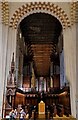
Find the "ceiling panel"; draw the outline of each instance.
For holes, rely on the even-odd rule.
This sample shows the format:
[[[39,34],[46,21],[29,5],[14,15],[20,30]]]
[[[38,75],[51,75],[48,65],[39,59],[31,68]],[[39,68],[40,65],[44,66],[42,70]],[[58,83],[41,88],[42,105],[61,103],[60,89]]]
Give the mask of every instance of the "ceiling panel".
[[[23,36],[25,40],[26,45],[27,44],[29,44],[28,48],[29,54],[32,54],[33,55],[33,59],[35,68],[34,68],[36,71],[37,75],[44,76],[49,74],[49,72],[51,60],[55,60],[51,57],[53,56],[53,58],[56,52],[57,52],[56,48],[58,41],[58,39],[62,29],[62,27],[60,23],[56,18],[51,15],[44,13],[36,13],[32,14],[23,19],[21,23],[20,22],[20,26],[22,33]]]

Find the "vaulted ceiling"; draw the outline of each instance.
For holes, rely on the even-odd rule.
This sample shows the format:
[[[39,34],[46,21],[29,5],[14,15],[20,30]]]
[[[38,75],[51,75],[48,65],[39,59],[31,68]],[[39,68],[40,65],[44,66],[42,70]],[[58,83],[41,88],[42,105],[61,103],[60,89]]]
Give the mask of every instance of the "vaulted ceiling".
[[[26,17],[21,21],[20,26],[22,33],[23,36],[25,40],[25,42],[28,47],[28,55],[34,57],[32,58],[33,60],[35,65],[34,69],[36,70],[37,75],[44,76],[45,76],[49,74],[50,65],[51,61],[54,61],[52,60],[58,59],[59,61],[58,57],[56,57],[57,48],[58,38],[61,32],[62,28],[62,27],[60,23],[56,18],[51,15],[44,13],[36,13],[32,14]]]

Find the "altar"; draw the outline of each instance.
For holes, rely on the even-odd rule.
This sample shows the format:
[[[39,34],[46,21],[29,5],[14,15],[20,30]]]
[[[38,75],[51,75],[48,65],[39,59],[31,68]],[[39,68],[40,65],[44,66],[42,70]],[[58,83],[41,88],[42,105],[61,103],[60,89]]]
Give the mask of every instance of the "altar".
[[[43,101],[39,101],[41,102],[38,104],[38,113],[41,114],[45,114],[45,103]]]

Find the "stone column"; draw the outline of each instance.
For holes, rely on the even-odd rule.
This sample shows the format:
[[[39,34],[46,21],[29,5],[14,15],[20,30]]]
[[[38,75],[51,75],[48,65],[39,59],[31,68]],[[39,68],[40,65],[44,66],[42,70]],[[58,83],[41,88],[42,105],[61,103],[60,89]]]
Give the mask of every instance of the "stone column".
[[[24,37],[23,39],[22,35],[20,39],[20,35],[21,31],[20,33],[18,29],[16,44],[16,80],[18,84],[17,83],[17,87],[20,87],[21,88],[23,84],[23,60],[25,48]],[[20,70],[20,71],[19,72],[19,70]],[[19,75],[19,73],[20,73],[20,74]]]
[[[76,117],[78,120],[78,21],[76,24]]]
[[[62,52],[60,54],[60,88],[64,87],[65,83],[66,83],[65,74],[64,61],[64,51],[62,49]]]
[[[70,88],[70,96],[71,108],[71,112],[74,117],[76,117],[76,102],[75,104],[76,96],[76,30],[74,26],[70,27],[72,28],[67,28],[63,31],[64,39],[64,57],[65,71],[65,77],[68,82],[69,80]]]
[[[7,66],[6,70],[7,68],[6,72],[7,70],[7,75],[5,76],[7,76],[10,70],[11,66],[12,56],[14,51],[14,62],[16,59],[16,29],[14,29],[10,27],[9,28],[8,37],[7,50]]]
[[[19,42],[20,40],[19,35],[19,31],[17,31],[17,35],[16,46],[16,82],[18,83],[17,86],[18,88],[19,86],[18,76],[19,68],[19,55],[20,51],[19,48],[20,50]]]
[[[2,49],[2,21],[1,17],[0,18],[0,120],[2,117],[2,109],[3,95],[3,85],[2,72],[2,58],[3,54]],[[0,4],[0,16],[1,16],[1,2]]]
[[[13,52],[15,53],[16,49],[16,44],[15,46],[16,39],[15,41],[16,32],[12,31],[12,29],[7,26],[9,25],[4,25],[3,23],[2,28],[2,39],[1,37],[2,41],[0,41],[1,42],[0,46],[1,44],[1,55],[2,53],[1,57],[2,55],[1,59],[1,63],[0,61],[2,70],[0,73],[1,73],[1,81],[0,79],[1,84],[0,82],[1,88],[0,86],[2,93],[1,91],[2,96],[1,94],[2,98],[1,101],[3,102],[0,102],[1,103],[0,107],[1,106],[2,109],[2,105],[3,103],[3,109],[4,109],[3,113],[3,117],[4,117],[5,111],[5,107],[6,93],[7,78],[10,68],[11,68],[11,63]],[[2,112],[1,113],[2,115]]]
[[[6,73],[7,65],[7,48],[8,34],[8,26],[3,24],[2,29],[2,47],[3,45],[2,52],[3,55],[2,60],[2,72],[3,86],[3,90],[4,88],[3,95],[4,99],[3,104],[5,104],[6,94],[6,86],[7,82],[6,75],[7,71]],[[5,110],[5,105],[3,107]]]
[[[6,60],[7,58],[6,62],[7,60],[6,65],[6,80],[7,78],[7,77],[9,73],[10,69],[11,71],[11,66],[12,56],[14,52],[14,63],[16,60],[16,29],[14,29],[10,27],[9,28],[8,36],[7,49],[7,56]]]
[[[23,55],[21,51],[19,51],[19,56],[17,57],[19,57],[17,62],[19,62],[18,65],[18,73],[17,76],[18,74],[17,79],[17,83],[19,88],[22,88],[23,82]],[[19,59],[20,59],[20,60],[19,61]],[[20,71],[19,72],[19,70],[20,70]]]
[[[4,109],[5,109],[5,105],[6,91],[6,85],[7,81],[6,81],[7,67],[7,45],[8,41],[7,43],[8,39],[8,26],[9,18],[8,20],[9,16],[8,11],[9,13],[8,3],[2,3],[1,5],[1,1],[0,4],[0,17],[1,15],[0,20],[0,75],[1,73],[0,78],[0,87],[1,91],[0,92],[1,92],[0,107],[0,115],[1,113],[0,118],[2,115],[2,104]],[[5,10],[1,9],[1,8],[5,8],[1,6],[2,4],[6,4]],[[4,112],[3,110],[3,114],[4,116]],[[3,20],[3,25],[2,23]]]

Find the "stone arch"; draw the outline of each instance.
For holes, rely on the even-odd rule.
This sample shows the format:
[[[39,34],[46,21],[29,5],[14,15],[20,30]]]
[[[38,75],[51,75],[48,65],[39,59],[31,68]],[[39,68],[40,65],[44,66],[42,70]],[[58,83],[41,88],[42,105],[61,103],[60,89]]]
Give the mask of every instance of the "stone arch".
[[[20,20],[25,17],[23,16],[27,14],[30,13],[28,14],[35,13],[35,11],[40,12],[44,11],[44,14],[47,10],[48,13],[53,15],[54,16],[58,19],[59,19],[59,20],[61,23],[64,29],[67,27],[70,27],[71,25],[68,17],[64,10],[61,9],[63,8],[61,8],[57,5],[53,4],[55,3],[45,2],[33,2],[35,3],[32,2],[28,3],[27,3],[18,8],[13,15],[10,21],[10,27],[12,27],[16,29]]]

